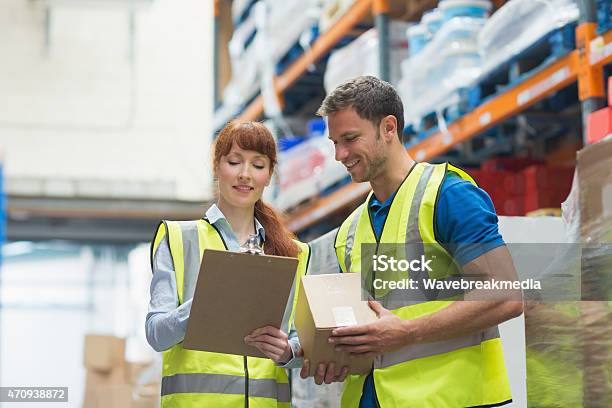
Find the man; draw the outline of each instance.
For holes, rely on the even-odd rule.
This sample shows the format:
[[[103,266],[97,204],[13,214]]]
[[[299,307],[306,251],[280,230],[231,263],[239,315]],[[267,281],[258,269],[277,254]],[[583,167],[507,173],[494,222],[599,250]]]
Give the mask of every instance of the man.
[[[326,97],[317,113],[328,120],[329,136],[335,147],[335,159],[344,163],[354,182],[369,182],[373,190],[366,201],[347,218],[339,229],[335,244],[338,261],[343,273],[360,270],[362,244],[373,244],[378,251],[379,244],[415,245],[422,255],[437,259],[437,264],[447,266],[436,270],[436,279],[448,279],[458,276],[515,280],[516,274],[508,251],[498,231],[496,214],[490,199],[465,172],[448,164],[434,165],[416,162],[407,155],[400,138],[404,126],[402,101],[391,85],[374,77],[362,76],[345,82]],[[347,377],[342,400],[342,407],[449,407],[500,406],[510,402],[511,398],[497,324],[522,314],[521,294],[486,301],[482,295],[470,292],[463,298],[470,301],[437,301],[441,298],[403,299],[388,292],[368,303],[380,318],[374,323],[334,329],[329,340],[338,350],[364,356],[375,356],[373,370],[369,375],[352,375]],[[318,365],[315,376],[316,384],[345,380],[346,368],[339,370],[331,363]],[[305,359],[301,377],[307,377],[309,362]]]

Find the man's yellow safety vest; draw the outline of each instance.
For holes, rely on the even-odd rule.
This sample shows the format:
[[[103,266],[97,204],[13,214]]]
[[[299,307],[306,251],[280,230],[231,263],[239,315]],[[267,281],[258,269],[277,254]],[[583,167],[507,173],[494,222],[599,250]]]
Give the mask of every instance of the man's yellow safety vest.
[[[285,369],[278,367],[269,359],[183,349],[182,342],[163,352],[161,406],[177,408],[188,407],[247,407],[252,408],[291,407],[290,387]],[[193,297],[200,264],[204,249],[228,250],[221,235],[214,226],[204,219],[192,221],[161,221],[151,247],[151,258],[162,240],[167,238],[175,270],[179,305]],[[281,329],[287,333],[292,323],[301,277],[306,271],[310,253],[308,245],[297,242],[300,249],[298,256],[299,263],[290,300]]]
[[[512,401],[498,328],[495,326],[484,331],[442,341],[412,345],[375,357],[373,376],[379,407],[416,407],[447,408],[486,406],[497,406]],[[339,229],[335,244],[337,256],[342,272],[361,272],[361,257],[373,255],[364,251],[378,253],[385,245],[401,244],[411,251],[410,257],[415,259],[422,255],[434,260],[432,271],[410,272],[410,277],[420,279],[451,279],[460,275],[461,269],[442,245],[437,242],[434,231],[437,197],[446,176],[450,171],[475,184],[474,180],[464,171],[449,164],[433,165],[419,162],[415,166],[401,185],[393,200],[379,240],[375,236],[367,206],[372,195],[346,219]],[[388,309],[403,319],[409,320],[436,312],[450,305],[452,301],[439,299],[452,299],[452,295],[445,296],[439,293],[434,299],[425,295],[419,298],[416,291],[397,289],[375,290],[375,297]],[[366,375],[352,375],[347,378],[342,398],[342,407],[358,407]]]

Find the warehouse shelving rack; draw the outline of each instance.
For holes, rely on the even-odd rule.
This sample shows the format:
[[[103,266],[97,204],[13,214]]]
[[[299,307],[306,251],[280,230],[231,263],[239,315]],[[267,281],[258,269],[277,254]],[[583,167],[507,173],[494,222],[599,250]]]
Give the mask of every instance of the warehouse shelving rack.
[[[598,36],[594,0],[581,0],[580,5],[580,21],[576,31],[576,49],[546,66],[534,74],[496,96],[487,100],[470,112],[448,125],[446,132],[439,131],[407,148],[407,153],[418,161],[429,160],[446,152],[454,146],[470,139],[511,117],[520,113],[543,99],[572,84],[577,82],[579,99],[582,104],[583,119],[589,114],[603,105],[604,89],[603,67],[612,62],[612,30]],[[329,31],[320,36],[313,45],[311,50],[300,57],[275,79],[275,90],[281,102],[283,93],[307,71],[308,67],[326,55],[338,41],[371,12],[375,18],[375,23],[381,39],[379,53],[382,79],[388,79],[388,31],[389,12],[391,0],[357,0]],[[355,184],[351,183],[340,188],[327,196],[313,199],[311,203],[290,213],[289,228],[295,232],[300,232],[321,222],[328,216],[336,213],[354,204],[368,193],[370,188],[368,183]],[[257,97],[237,117],[243,120],[258,120],[263,114],[263,97]]]

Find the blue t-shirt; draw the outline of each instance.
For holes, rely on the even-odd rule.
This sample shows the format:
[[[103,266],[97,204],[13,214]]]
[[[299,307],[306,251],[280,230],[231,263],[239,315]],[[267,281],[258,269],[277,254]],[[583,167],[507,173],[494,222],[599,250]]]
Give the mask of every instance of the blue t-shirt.
[[[446,248],[460,265],[464,265],[481,255],[505,243],[498,231],[498,219],[492,201],[485,191],[460,177],[454,173],[449,173],[442,184],[437,203],[434,229],[437,241]],[[368,206],[376,236],[380,236],[395,193],[388,199],[382,203],[373,196]],[[366,379],[360,404],[360,408],[376,408],[374,383],[371,373]]]

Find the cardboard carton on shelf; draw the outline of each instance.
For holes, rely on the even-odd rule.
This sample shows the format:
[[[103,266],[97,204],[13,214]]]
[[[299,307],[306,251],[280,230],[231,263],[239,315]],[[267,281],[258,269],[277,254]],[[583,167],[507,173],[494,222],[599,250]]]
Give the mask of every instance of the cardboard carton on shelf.
[[[348,353],[335,351],[333,345],[328,343],[328,339],[333,329],[346,325],[363,324],[374,322],[377,318],[366,302],[361,300],[361,275],[357,273],[341,273],[322,275],[309,275],[303,276],[299,291],[296,312],[295,323],[304,353],[304,357],[310,360],[310,376],[314,375],[317,365],[321,362],[335,362],[338,373],[343,366],[349,366],[349,374],[367,374],[372,368],[373,358],[351,357]]]

